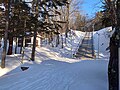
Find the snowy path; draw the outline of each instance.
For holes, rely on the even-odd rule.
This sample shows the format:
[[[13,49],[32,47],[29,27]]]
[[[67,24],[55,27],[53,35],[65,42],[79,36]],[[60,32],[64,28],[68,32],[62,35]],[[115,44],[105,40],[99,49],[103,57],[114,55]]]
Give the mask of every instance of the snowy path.
[[[75,63],[70,64],[70,63],[56,61],[52,60],[47,60],[49,61],[44,61],[39,65],[32,65],[29,70],[22,72],[18,74],[14,74],[9,76],[4,76],[0,78],[0,90],[107,90],[107,81],[106,76],[107,78],[107,73],[105,73],[107,69],[107,61],[83,61]]]

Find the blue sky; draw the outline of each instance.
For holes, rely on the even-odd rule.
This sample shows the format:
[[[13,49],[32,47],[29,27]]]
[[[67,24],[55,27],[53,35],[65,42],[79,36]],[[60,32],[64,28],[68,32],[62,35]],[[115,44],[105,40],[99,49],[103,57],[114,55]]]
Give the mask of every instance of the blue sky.
[[[84,2],[82,6],[82,10],[85,11],[83,13],[88,15],[89,17],[93,17],[95,14],[95,12],[100,11],[101,8],[99,7],[102,5],[101,0],[83,0],[83,2]]]

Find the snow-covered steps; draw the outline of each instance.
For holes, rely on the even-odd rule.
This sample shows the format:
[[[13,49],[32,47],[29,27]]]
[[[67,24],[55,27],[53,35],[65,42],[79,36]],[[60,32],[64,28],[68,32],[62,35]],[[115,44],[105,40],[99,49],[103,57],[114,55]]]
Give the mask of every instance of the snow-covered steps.
[[[84,39],[81,46],[79,46],[78,52],[76,54],[76,58],[84,59],[88,59],[89,57],[89,59],[93,58],[93,52],[94,52],[93,47],[93,43],[92,39],[93,41],[92,36],[92,32],[87,32],[85,37],[84,38]]]

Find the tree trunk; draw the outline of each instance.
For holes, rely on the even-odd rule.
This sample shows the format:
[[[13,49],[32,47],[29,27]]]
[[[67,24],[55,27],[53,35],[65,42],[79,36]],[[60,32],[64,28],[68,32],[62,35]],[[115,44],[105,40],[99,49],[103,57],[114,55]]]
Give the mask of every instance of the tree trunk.
[[[20,48],[20,55],[22,53],[23,41],[23,36],[21,37],[19,37],[19,41],[18,41]]]
[[[9,46],[8,50],[7,55],[12,55],[13,43],[13,36],[11,35],[9,35]]]
[[[59,34],[57,34],[56,39],[56,47],[58,47],[59,43]]]
[[[5,68],[5,61],[6,57],[7,45],[8,32],[9,24],[9,20],[10,6],[11,0],[9,0],[7,5],[6,6],[6,23],[5,27],[4,40],[4,45],[2,54],[1,67],[1,68]]]
[[[16,41],[15,50],[15,54],[17,54],[17,50],[18,44],[18,38],[16,36]]]
[[[1,38],[0,40],[0,49],[2,45],[1,42]]]
[[[5,63],[6,55],[7,47],[7,43],[8,31],[7,33],[8,27],[8,20],[6,23],[6,28],[4,38],[4,45],[2,54],[1,67],[1,68],[5,68]]]
[[[63,48],[64,47],[63,44],[63,37],[61,33],[61,47]]]
[[[116,34],[117,36],[116,31],[110,39],[110,58],[108,67],[108,71],[109,85],[109,90],[119,90],[118,85],[118,81],[119,83],[118,79],[119,81],[118,76],[118,41],[116,39]]]
[[[25,36],[23,36],[23,43],[22,52],[21,50],[22,57],[21,62],[23,63],[24,54],[25,50]]]
[[[51,42],[50,33],[48,35],[48,40],[49,46]]]
[[[67,20],[66,19],[67,23],[66,22],[67,26],[65,34],[66,38],[68,37],[67,33],[69,32],[69,14],[70,6],[71,5],[67,4],[67,18],[66,16]],[[70,0],[68,0],[68,1],[69,1]],[[65,41],[66,41],[66,40],[65,39]]]
[[[31,60],[34,61],[35,59],[35,55],[36,43],[37,33],[37,29],[35,25],[34,37],[33,40],[33,45],[32,49]]]

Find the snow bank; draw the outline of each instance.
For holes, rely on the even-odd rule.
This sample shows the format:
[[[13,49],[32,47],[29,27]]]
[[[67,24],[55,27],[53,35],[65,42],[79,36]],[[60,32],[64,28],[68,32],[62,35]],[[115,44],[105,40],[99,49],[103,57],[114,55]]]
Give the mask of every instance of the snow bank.
[[[110,38],[113,32],[112,31],[112,27],[109,27],[102,29],[98,31],[94,32],[94,38],[93,36],[94,40],[94,47],[96,55],[97,59],[98,58],[98,54],[99,54],[99,58],[109,58],[109,50],[105,50],[109,47]]]

